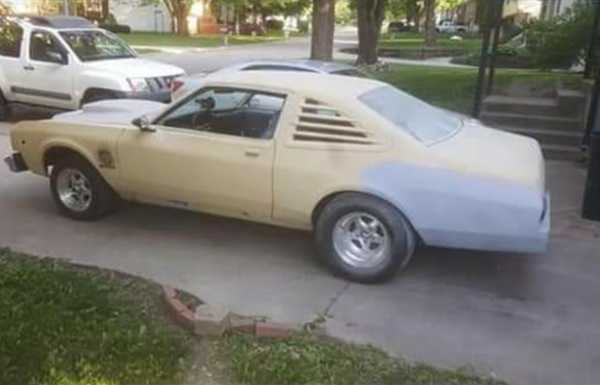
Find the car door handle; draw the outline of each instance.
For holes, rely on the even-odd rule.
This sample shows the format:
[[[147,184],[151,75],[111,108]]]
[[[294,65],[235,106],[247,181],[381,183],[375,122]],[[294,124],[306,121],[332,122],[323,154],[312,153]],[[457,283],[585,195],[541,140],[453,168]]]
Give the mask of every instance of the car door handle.
[[[245,156],[249,157],[253,157],[253,158],[261,156],[260,155],[260,150],[258,149],[254,149],[250,148],[245,150]]]
[[[36,69],[32,66],[30,65],[26,65],[22,68],[27,71],[32,71]]]

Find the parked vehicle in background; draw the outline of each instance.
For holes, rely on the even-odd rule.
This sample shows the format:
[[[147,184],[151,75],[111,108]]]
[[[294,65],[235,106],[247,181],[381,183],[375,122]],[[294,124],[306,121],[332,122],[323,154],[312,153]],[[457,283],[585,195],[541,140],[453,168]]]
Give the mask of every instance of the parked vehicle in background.
[[[77,109],[83,104],[104,99],[119,98],[131,98],[148,99],[165,102],[170,101],[170,88],[172,80],[183,75],[184,71],[177,67],[139,58],[133,49],[115,35],[99,28],[84,18],[55,16],[51,17],[0,17],[0,118],[5,118],[9,110],[9,103],[19,103],[65,109]]]
[[[393,34],[398,33],[407,32],[411,31],[411,27],[402,22],[397,21],[395,22],[390,22],[388,25],[387,30],[388,34]]]
[[[21,122],[9,133],[14,154],[5,160],[11,170],[50,176],[50,190],[60,212],[77,220],[96,220],[115,209],[118,198],[176,207],[313,232],[319,252],[333,271],[359,282],[381,281],[408,264],[417,245],[505,251],[541,252],[546,248],[550,223],[550,201],[545,189],[544,162],[538,142],[526,137],[484,127],[476,120],[464,119],[430,105],[387,84],[370,79],[289,71],[229,71],[208,76],[200,88],[168,106],[155,102],[135,100],[110,100],[85,105],[82,111],[62,113],[50,120]]]
[[[243,71],[285,71],[306,72],[328,74],[341,75],[357,77],[368,77],[367,74],[352,65],[340,63],[311,60],[277,60],[275,61],[254,61],[246,62],[229,66],[217,71],[217,73]],[[172,84],[172,100],[177,100],[191,90],[198,88],[202,83],[204,77],[209,74],[204,73],[193,76],[178,78]]]
[[[441,20],[436,27],[436,31],[440,33],[453,34],[462,34],[466,33],[468,29],[466,25],[449,20]]]

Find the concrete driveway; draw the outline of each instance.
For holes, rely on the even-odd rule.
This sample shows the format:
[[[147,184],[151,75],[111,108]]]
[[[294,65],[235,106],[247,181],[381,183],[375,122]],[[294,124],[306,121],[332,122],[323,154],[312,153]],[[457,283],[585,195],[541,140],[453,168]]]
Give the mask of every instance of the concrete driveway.
[[[309,234],[171,209],[132,205],[101,221],[90,223],[75,222],[59,216],[51,200],[46,179],[26,173],[12,174],[0,166],[0,245],[35,254],[67,258],[75,262],[121,270],[185,289],[212,303],[221,303],[240,313],[265,315],[281,321],[308,321],[320,313],[329,316],[327,327],[332,334],[355,341],[372,343],[397,355],[449,367],[471,365],[478,371],[523,384],[599,384],[600,379],[600,233],[597,226],[576,219],[585,174],[582,169],[567,163],[548,163],[548,176],[553,198],[554,237],[546,255],[521,255],[457,251],[430,248],[419,250],[409,269],[387,284],[372,286],[351,284],[333,277],[317,260]],[[0,126],[0,156],[10,153],[6,126]]]

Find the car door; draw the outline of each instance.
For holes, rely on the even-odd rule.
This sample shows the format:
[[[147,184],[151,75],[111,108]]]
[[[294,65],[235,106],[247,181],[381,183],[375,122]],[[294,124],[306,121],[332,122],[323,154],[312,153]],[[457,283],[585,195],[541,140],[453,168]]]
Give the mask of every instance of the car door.
[[[12,89],[21,75],[22,67],[21,57],[22,51],[23,29],[17,24],[4,18],[0,18],[0,79],[2,87],[2,92],[4,96],[10,100],[14,100],[12,93]]]
[[[270,218],[272,214],[272,178],[275,147],[273,137],[286,96],[242,89],[222,88],[207,88],[185,99],[156,120],[152,126],[153,132],[142,132],[134,129],[126,130],[119,142],[119,156],[124,184],[134,199],[195,209],[217,214],[258,220]]]
[[[77,107],[73,104],[72,91],[73,81],[72,77],[73,57],[69,63],[68,51],[53,33],[47,30],[35,29],[29,33],[29,49],[25,53],[19,85],[14,87],[13,91],[18,101],[61,108],[72,108]]]

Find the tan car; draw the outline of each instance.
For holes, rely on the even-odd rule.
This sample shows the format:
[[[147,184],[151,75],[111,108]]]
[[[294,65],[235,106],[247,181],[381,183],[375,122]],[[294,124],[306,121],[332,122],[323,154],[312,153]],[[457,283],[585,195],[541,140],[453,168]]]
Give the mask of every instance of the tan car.
[[[408,263],[417,244],[487,250],[538,252],[545,249],[549,228],[549,199],[544,186],[544,163],[538,143],[531,139],[485,127],[479,123],[431,106],[388,85],[372,80],[330,75],[284,72],[234,72],[206,77],[201,88],[169,106],[148,101],[118,100],[93,103],[78,111],[61,114],[49,120],[21,122],[10,132],[14,154],[5,160],[13,171],[29,170],[39,175],[49,175],[52,194],[60,211],[73,219],[88,220],[99,218],[114,209],[119,199],[165,205],[310,231],[314,231],[318,251],[334,271],[361,283],[383,280]]]

